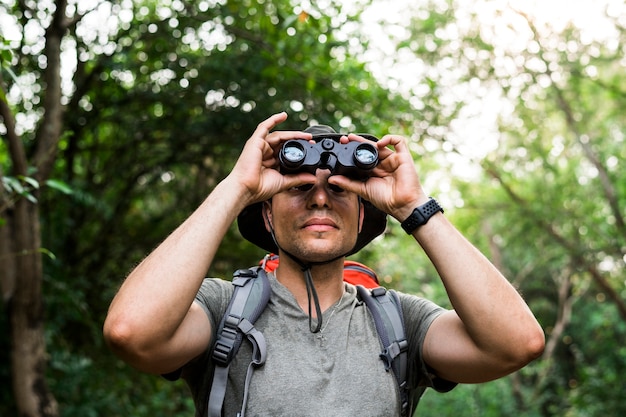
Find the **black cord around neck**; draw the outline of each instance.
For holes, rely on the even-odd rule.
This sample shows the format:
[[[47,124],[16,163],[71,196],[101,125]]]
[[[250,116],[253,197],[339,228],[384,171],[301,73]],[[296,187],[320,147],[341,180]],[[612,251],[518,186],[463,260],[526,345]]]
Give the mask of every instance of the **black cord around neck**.
[[[323,315],[322,313],[318,295],[313,281],[311,269],[314,266],[327,264],[343,257],[344,255],[339,256],[327,261],[306,263],[281,247],[276,240],[273,229],[271,227],[271,234],[279,250],[290,258],[299,265],[304,275],[308,301],[308,308],[309,330],[313,333],[317,333],[321,330],[323,322]],[[312,304],[314,305],[317,319],[317,324],[313,327],[312,310]]]
[[[318,295],[312,278],[311,267],[331,263],[346,256],[347,254],[338,256],[326,261],[314,262],[310,262],[306,263],[281,247],[276,238],[273,226],[269,220],[265,211],[262,212],[269,227],[272,238],[278,249],[299,265],[304,275],[305,283],[307,292],[309,329],[311,333],[317,333],[322,329],[323,320],[321,308]],[[317,320],[317,324],[313,327],[312,310],[312,299],[314,303]]]
[[[305,276],[305,280],[307,292],[308,301],[308,309],[309,329],[311,333],[317,333],[321,330],[323,319],[322,315],[321,308],[318,297],[317,292],[314,285],[310,268],[308,268],[303,271]],[[316,311],[317,323],[315,327],[313,327],[312,322],[312,312],[311,299],[313,299]]]

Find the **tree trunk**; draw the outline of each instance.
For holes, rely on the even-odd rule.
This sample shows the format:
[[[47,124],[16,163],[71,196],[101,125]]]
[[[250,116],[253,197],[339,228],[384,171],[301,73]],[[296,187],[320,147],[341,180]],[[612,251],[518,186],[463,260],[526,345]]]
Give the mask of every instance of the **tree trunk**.
[[[7,222],[4,227],[13,232],[13,262],[2,262],[15,270],[10,275],[15,276],[15,285],[13,293],[8,303],[8,310],[12,341],[11,352],[13,390],[19,415],[26,417],[51,417],[58,416],[58,409],[56,401],[50,392],[45,379],[45,373],[47,358],[44,336],[43,306],[41,293],[42,281],[42,264],[38,206],[23,198],[14,204],[13,216],[7,216]]]
[[[11,330],[11,370],[13,390],[19,417],[58,417],[58,405],[46,382],[46,367],[48,359],[45,343],[42,283],[43,279],[39,206],[23,196],[7,195],[0,190],[0,270],[5,272],[0,281]],[[8,145],[12,168],[10,175],[20,179],[29,175],[28,166],[35,167],[34,179],[41,184],[50,176],[55,161],[58,144],[63,127],[63,113],[61,85],[61,44],[68,25],[66,14],[67,0],[56,0],[52,20],[46,31],[45,51],[47,66],[43,74],[46,87],[43,103],[44,109],[43,116],[36,135],[36,150],[29,164],[23,143],[17,132],[15,119],[9,105],[4,98],[0,99],[0,116],[7,130],[5,139]],[[0,89],[6,90],[0,75]]]

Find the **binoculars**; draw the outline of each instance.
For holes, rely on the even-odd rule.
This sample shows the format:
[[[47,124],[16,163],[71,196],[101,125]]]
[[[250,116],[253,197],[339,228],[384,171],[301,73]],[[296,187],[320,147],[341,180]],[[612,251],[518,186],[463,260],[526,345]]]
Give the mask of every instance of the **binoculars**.
[[[376,146],[370,143],[353,141],[343,144],[330,138],[325,138],[315,143],[300,139],[287,140],[280,149],[279,158],[280,172],[284,174],[303,172],[314,174],[317,169],[329,169],[332,175],[342,175],[353,179],[366,180],[370,175],[371,170],[378,164],[378,152]]]

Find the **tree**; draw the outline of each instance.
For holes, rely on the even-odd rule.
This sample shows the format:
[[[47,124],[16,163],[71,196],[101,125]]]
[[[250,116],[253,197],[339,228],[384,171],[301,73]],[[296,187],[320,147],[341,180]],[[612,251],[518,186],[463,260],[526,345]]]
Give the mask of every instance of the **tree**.
[[[0,110],[4,149],[0,153],[3,186],[0,204],[0,263],[7,319],[0,322],[14,333],[1,339],[11,350],[12,398],[2,401],[2,413],[34,416],[73,415],[105,414],[141,416],[189,411],[189,402],[171,400],[179,386],[166,385],[150,377],[138,377],[108,354],[99,330],[110,298],[126,272],[195,207],[217,181],[227,173],[241,147],[258,122],[274,112],[288,109],[292,116],[285,128],[299,128],[317,121],[345,129],[383,133],[408,107],[404,101],[378,86],[376,81],[354,57],[350,41],[358,36],[348,28],[355,18],[331,3],[323,12],[313,7],[305,10],[285,2],[200,3],[179,1],[103,2],[92,4],[60,0],[43,2],[2,2],[0,8],[20,37],[5,40],[3,53]],[[233,229],[211,274],[227,274],[260,255],[258,251],[238,238]],[[133,406],[134,397],[149,398],[142,406]],[[121,377],[110,383],[111,368]],[[153,395],[156,385],[164,393]]]
[[[400,41],[400,50],[412,52],[423,64],[423,79],[412,91],[432,117],[419,137],[419,143],[470,159],[483,170],[467,181],[454,181],[452,199],[460,210],[455,211],[462,228],[481,246],[524,293],[547,331],[546,355],[536,365],[512,377],[510,400],[526,415],[616,415],[625,412],[611,381],[626,362],[623,349],[626,295],[623,291],[626,179],[618,167],[625,158],[623,106],[626,94],[621,82],[625,59],[623,18],[625,11],[620,2],[608,2],[589,10],[582,22],[602,20],[600,34],[573,21],[559,28],[537,16],[497,2],[474,2],[467,8],[461,2],[433,1],[413,14],[410,34]],[[476,124],[490,109],[498,116],[491,124]],[[590,360],[602,356],[601,369]],[[614,330],[609,337],[606,328]]]
[[[40,185],[50,178],[62,132],[62,120],[64,112],[61,100],[61,43],[70,21],[65,17],[66,1],[58,1],[47,30],[44,54],[46,61],[46,69],[41,75],[45,90],[43,97],[41,122],[33,135],[35,145],[28,154],[15,119],[3,92],[0,102],[0,115],[4,124],[7,145],[11,161],[11,173],[12,183],[1,177],[2,183],[11,185],[9,192],[0,191],[0,204],[3,222],[0,231],[0,265],[4,273],[2,281],[4,299],[9,301],[7,307],[11,331],[11,348],[12,378],[17,407],[23,416],[58,416],[57,404],[48,387],[45,376],[46,362],[46,349],[44,336],[43,307],[41,292],[43,275],[40,227],[40,213],[37,201]],[[32,16],[26,10],[20,19],[27,19]],[[0,75],[0,84],[5,84]],[[32,191],[23,190],[32,187]]]

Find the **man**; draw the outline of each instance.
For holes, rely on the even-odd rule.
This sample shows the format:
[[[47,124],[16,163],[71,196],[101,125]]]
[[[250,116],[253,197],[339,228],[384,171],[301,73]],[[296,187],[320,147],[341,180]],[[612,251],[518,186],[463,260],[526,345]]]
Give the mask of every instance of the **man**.
[[[272,279],[271,301],[257,322],[268,343],[267,363],[253,375],[247,404],[242,411],[252,415],[344,416],[365,415],[399,415],[398,394],[392,376],[381,370],[378,339],[370,315],[356,298],[354,287],[342,282],[344,257],[368,243],[379,231],[371,231],[376,211],[396,218],[421,246],[438,271],[454,309],[447,311],[415,296],[400,294],[409,344],[409,371],[412,388],[423,385],[446,391],[458,383],[480,383],[512,373],[540,355],[544,346],[544,333],[524,301],[497,269],[451,225],[422,188],[405,138],[389,134],[375,143],[380,161],[366,181],[333,174],[329,169],[283,175],[278,169],[278,152],[288,139],[312,140],[311,133],[272,130],[288,116],[279,112],[258,125],[231,173],[217,186],[195,212],[166,239],[129,275],[112,302],[104,327],[104,335],[114,352],[139,370],[163,375],[180,369],[191,388],[199,416],[205,415],[212,363],[209,354],[216,328],[233,291],[229,282],[216,279],[203,280],[224,235],[239,213],[257,206],[257,230],[242,225],[251,218],[239,218],[245,236],[261,246],[275,245],[281,261]],[[225,402],[224,415],[235,415],[241,406],[245,370],[248,354],[245,361],[233,363]],[[340,142],[367,141],[364,137],[352,134],[340,137]],[[412,215],[421,206],[422,216]]]

